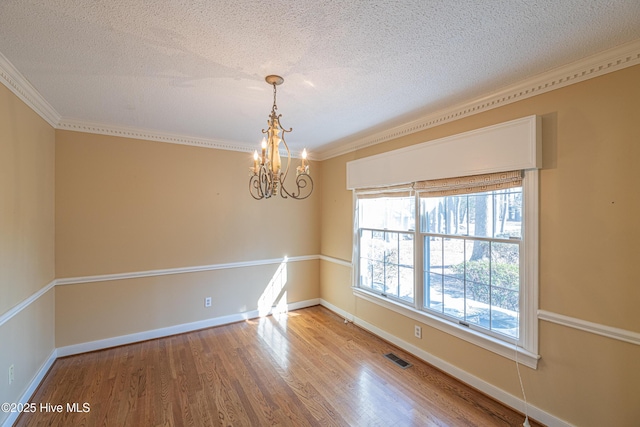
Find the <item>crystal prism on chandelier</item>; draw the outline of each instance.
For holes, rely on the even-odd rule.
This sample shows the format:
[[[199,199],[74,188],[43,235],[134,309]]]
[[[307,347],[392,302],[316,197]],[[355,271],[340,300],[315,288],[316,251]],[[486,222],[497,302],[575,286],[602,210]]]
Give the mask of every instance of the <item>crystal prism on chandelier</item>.
[[[285,183],[291,162],[291,156],[289,148],[285,140],[285,133],[291,132],[293,128],[284,129],[280,122],[281,114],[277,114],[276,95],[276,86],[285,82],[282,77],[275,75],[269,75],[264,80],[273,87],[273,105],[268,121],[268,128],[261,131],[267,135],[262,139],[260,155],[256,149],[254,153],[254,165],[250,169],[251,173],[250,182],[250,194],[257,200],[269,198],[278,194],[284,198],[291,198],[300,200],[309,197],[313,190],[313,181],[310,176],[306,148],[302,154],[301,165],[296,168],[295,188],[286,189]],[[280,142],[286,150],[286,166],[283,172],[280,152]]]

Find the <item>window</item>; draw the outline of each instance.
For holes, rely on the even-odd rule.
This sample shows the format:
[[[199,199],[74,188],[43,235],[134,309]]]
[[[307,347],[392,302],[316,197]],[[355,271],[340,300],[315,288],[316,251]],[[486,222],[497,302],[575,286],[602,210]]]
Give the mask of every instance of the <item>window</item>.
[[[356,265],[355,287],[361,296],[463,338],[512,358],[515,344],[522,355],[531,357],[528,365],[534,367],[537,360],[534,331],[536,321],[534,306],[529,301],[537,294],[536,276],[529,272],[536,270],[536,245],[527,246],[527,238],[536,239],[526,224],[537,224],[537,171],[490,174],[480,178],[455,179],[455,185],[444,184],[444,190],[434,181],[414,183],[391,193],[387,189],[356,191],[355,246]],[[484,180],[489,175],[509,176],[510,182],[486,186]],[[472,182],[482,178],[482,187]]]

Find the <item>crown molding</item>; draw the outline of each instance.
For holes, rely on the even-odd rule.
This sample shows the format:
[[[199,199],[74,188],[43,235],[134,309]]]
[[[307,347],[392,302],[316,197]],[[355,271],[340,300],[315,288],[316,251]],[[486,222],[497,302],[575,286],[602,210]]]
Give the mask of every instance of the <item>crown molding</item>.
[[[321,161],[424,130],[449,122],[506,105],[622,69],[640,64],[640,39],[600,53],[538,75],[490,94],[470,100],[430,114],[398,126],[357,139],[345,139],[343,143],[333,148],[314,150],[311,160]],[[62,117],[12,64],[0,52],[0,81],[54,128],[58,129],[139,139],[185,145],[244,152],[252,152],[255,147],[230,141],[192,137],[156,131],[88,122]]]
[[[225,150],[251,153],[256,149],[256,145],[245,145],[235,142],[215,139],[199,138],[182,135],[137,128],[103,124],[73,119],[61,119],[55,129],[89,133],[152,141]],[[300,155],[291,153],[291,158],[300,158]],[[314,161],[318,159],[310,155],[308,159]]]
[[[255,148],[248,145],[244,145],[229,141],[215,139],[199,138],[176,134],[151,130],[109,125],[78,120],[68,119],[61,119],[57,126],[57,129],[129,138],[184,145],[194,146],[233,151],[252,152]]]
[[[37,90],[13,65],[1,52],[0,54],[0,81],[20,99],[53,127],[55,128],[59,122],[61,117],[59,113],[51,106]]]
[[[350,141],[333,148],[325,150],[317,150],[316,154],[319,160],[324,160],[414,133],[465,117],[506,105],[577,83],[625,68],[640,64],[640,39],[617,47],[549,71],[504,88],[496,92],[432,113],[421,118],[380,132]]]

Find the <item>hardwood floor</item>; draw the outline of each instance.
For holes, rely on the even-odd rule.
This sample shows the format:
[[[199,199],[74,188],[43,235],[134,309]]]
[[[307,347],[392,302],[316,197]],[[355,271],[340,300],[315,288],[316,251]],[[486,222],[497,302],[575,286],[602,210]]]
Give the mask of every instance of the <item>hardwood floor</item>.
[[[16,426],[365,426],[521,426],[524,417],[352,324],[344,324],[338,316],[322,307],[318,306],[288,313],[65,358],[57,360],[31,400],[40,409],[33,414],[24,414],[17,420]],[[392,352],[414,365],[404,370],[382,355]],[[41,411],[40,407],[47,403],[62,405],[62,413]],[[84,403],[89,412],[69,412],[66,404],[74,404],[82,411]]]

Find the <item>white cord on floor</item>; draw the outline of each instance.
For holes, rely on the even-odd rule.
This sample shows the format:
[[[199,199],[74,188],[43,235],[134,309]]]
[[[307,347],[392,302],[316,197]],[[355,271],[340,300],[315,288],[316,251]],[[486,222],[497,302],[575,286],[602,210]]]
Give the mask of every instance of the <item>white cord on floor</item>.
[[[515,341],[515,359],[517,372],[520,385],[525,405],[525,419],[523,425],[523,427],[530,427],[529,421],[528,418],[528,406],[525,391],[523,384],[519,367],[517,341]]]

